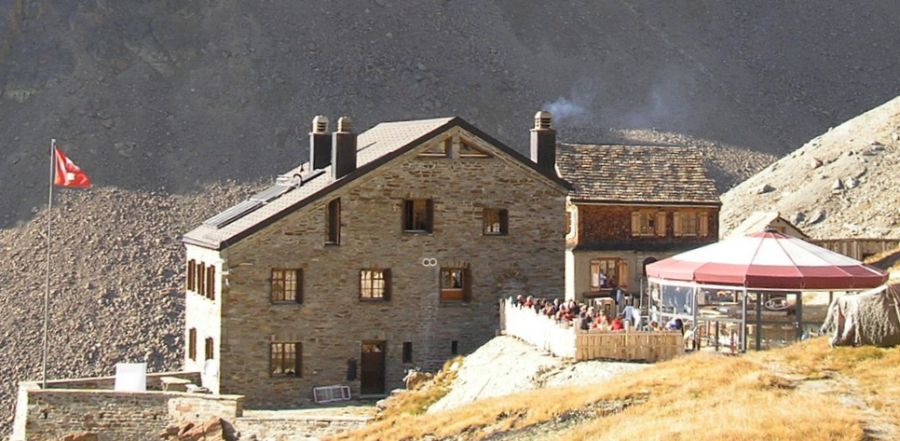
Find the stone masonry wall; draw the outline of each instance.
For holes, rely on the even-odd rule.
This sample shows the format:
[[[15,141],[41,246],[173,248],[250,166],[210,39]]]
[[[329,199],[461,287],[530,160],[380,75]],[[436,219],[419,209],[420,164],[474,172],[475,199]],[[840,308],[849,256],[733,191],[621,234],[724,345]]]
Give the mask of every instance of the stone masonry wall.
[[[140,441],[157,438],[159,432],[171,424],[187,421],[199,423],[215,416],[232,419],[242,414],[242,396],[219,396],[164,392],[124,392],[89,390],[36,390],[24,384],[19,387],[27,389],[27,412],[23,434],[17,431],[13,438],[14,441],[56,440],[69,433],[85,431],[97,433],[99,441]]]
[[[274,407],[298,405],[310,399],[313,386],[347,384],[358,395],[360,382],[346,380],[348,359],[360,360],[361,340],[386,341],[386,390],[401,386],[405,368],[436,369],[451,356],[451,341],[457,341],[459,354],[471,352],[496,334],[498,325],[498,298],[525,292],[543,295],[562,295],[564,287],[564,220],[565,190],[497,150],[493,158],[419,158],[415,149],[320,200],[301,209],[223,251],[223,273],[228,273],[222,294],[221,392],[245,394],[248,407]],[[473,278],[471,303],[443,303],[439,301],[439,267],[469,266]],[[303,268],[303,304],[271,304],[270,299],[270,268]],[[302,378],[271,378],[269,372],[269,343],[274,342],[302,342]],[[403,199],[434,198],[434,231],[430,234],[404,234],[401,224]],[[390,301],[372,303],[359,301],[359,270],[372,267],[392,269],[392,295]],[[482,210],[486,207],[509,209],[509,234],[503,237],[482,235]],[[341,198],[341,244],[325,246],[325,205],[336,197]],[[412,342],[413,363],[402,364],[403,342]],[[423,267],[421,260],[426,257],[438,259],[438,267]],[[481,142],[465,132],[461,134],[471,142]],[[439,140],[454,133],[438,135]]]

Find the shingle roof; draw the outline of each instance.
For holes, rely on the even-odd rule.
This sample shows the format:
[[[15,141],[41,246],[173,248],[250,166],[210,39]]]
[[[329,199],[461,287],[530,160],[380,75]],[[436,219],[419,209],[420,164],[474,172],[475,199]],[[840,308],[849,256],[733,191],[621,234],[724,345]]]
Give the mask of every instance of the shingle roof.
[[[678,146],[595,145],[573,144],[557,144],[557,163],[561,176],[573,184],[575,189],[571,196],[576,200],[603,202],[703,204],[720,204],[719,197],[713,181],[709,176],[702,158],[696,149]]]
[[[482,132],[459,117],[443,118],[381,123],[358,135],[357,144],[357,170],[337,180],[333,179],[330,166],[325,168],[324,172],[303,183],[300,187],[284,193],[257,209],[220,228],[205,223],[184,235],[183,242],[213,249],[221,249],[247,236],[298,208],[314,201],[399,155],[438,134],[454,126],[459,126],[488,142],[563,187],[570,188],[569,184],[557,176],[548,174],[537,168],[533,162]],[[308,161],[286,172],[281,176],[290,177],[309,169]]]

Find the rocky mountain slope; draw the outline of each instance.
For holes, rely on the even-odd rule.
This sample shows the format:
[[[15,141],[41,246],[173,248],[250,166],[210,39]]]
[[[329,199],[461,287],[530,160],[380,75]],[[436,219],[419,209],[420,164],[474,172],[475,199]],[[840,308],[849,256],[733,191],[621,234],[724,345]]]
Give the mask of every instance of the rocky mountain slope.
[[[53,136],[97,184],[91,191],[59,194],[56,214],[52,377],[110,373],[115,362],[146,358],[154,369],[178,368],[181,357],[183,255],[177,237],[207,216],[251,192],[252,187],[306,158],[306,133],[313,114],[351,115],[358,129],[383,121],[457,114],[523,152],[532,115],[541,106],[555,112],[561,142],[633,141],[698,145],[723,190],[758,171],[791,146],[897,94],[895,51],[900,41],[900,4],[889,2],[858,4],[829,0],[810,5],[677,1],[673,2],[568,0],[529,4],[508,0],[394,0],[306,2],[83,0],[0,0],[0,310],[7,319],[0,322],[0,435],[12,412],[14,382],[39,375],[40,298],[43,286],[47,151]]]
[[[775,162],[724,195],[721,221],[724,234],[738,225],[755,210],[778,211],[813,238],[880,237],[900,238],[900,176],[900,96],[814,138],[795,151]]]

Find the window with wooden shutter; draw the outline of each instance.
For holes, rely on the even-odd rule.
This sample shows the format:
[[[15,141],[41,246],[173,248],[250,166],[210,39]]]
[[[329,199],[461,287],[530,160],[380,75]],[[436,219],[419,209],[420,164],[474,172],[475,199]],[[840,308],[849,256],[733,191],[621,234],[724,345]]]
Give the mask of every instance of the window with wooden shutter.
[[[187,264],[187,290],[191,291],[195,291],[195,259],[190,259]]]
[[[637,236],[641,235],[641,216],[640,212],[632,212],[631,217],[631,228],[633,236]]]
[[[215,285],[216,287],[215,278],[215,266],[209,266],[206,272],[206,280],[207,278],[206,289],[207,292],[206,297],[212,300],[215,300]]]
[[[390,270],[366,269],[360,270],[360,300],[367,301],[389,300],[390,296]]]
[[[188,343],[188,357],[192,360],[196,360],[197,342],[197,331],[194,327],[189,330]]]
[[[404,201],[403,212],[403,230],[407,232],[422,233],[420,232],[431,233],[433,230],[433,199],[412,199]]]
[[[302,377],[302,344],[298,342],[270,343],[270,376]]]
[[[667,233],[666,230],[666,218],[667,216],[665,212],[657,212],[656,215],[656,235],[660,237],[665,237]]]
[[[214,358],[214,345],[213,338],[209,337],[205,339],[205,360],[210,360]]]
[[[483,235],[508,235],[508,211],[504,209],[485,208],[483,211]]]
[[[679,236],[694,236],[698,235],[698,214],[694,211],[682,211],[677,213],[679,216],[680,221],[679,230]]]
[[[471,297],[471,278],[469,268],[441,268],[440,293],[440,300],[452,302],[455,301],[469,301]]]
[[[271,300],[272,303],[302,303],[303,299],[303,289],[302,270],[298,269],[272,269],[270,282]]]
[[[674,212],[673,215],[673,232],[675,237],[681,237],[683,234],[682,220],[682,216],[681,212]]]
[[[600,258],[590,261],[590,287],[592,291],[598,291],[604,288],[609,288],[619,280],[618,267],[619,258]]]
[[[699,228],[699,237],[709,237],[709,214],[704,212],[699,214],[698,218]]]

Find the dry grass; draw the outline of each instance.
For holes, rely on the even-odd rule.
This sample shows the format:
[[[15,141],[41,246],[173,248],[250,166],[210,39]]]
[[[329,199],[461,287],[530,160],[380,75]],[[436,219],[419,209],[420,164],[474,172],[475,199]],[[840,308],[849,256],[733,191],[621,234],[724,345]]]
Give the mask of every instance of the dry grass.
[[[779,350],[755,354],[752,356],[766,363],[776,363],[791,372],[813,379],[841,375],[854,379],[859,385],[859,392],[870,406],[888,415],[899,428],[900,426],[900,353],[900,348],[880,348],[869,346],[855,348],[849,347],[830,348],[826,338],[819,338],[800,343],[790,347]]]
[[[389,397],[387,401],[385,410],[378,415],[378,419],[387,420],[392,420],[412,415],[418,415],[423,413],[433,404],[447,394],[460,366],[464,362],[463,357],[456,357],[445,362],[442,369],[435,376],[431,382],[417,389]]]
[[[897,375],[899,365],[895,359],[865,348],[831,352],[818,341],[775,353],[768,360],[761,356],[729,357],[710,354],[697,354],[676,359],[606,383],[589,386],[545,389],[485,400],[453,410],[429,415],[396,414],[340,438],[367,440],[409,440],[429,437],[480,440],[497,433],[526,428],[550,421],[565,413],[605,403],[631,403],[620,412],[611,414],[598,411],[597,415],[558,433],[552,431],[545,434],[546,439],[585,440],[591,439],[742,440],[768,439],[773,440],[862,440],[863,432],[858,413],[840,406],[835,397],[794,389],[792,381],[766,367],[771,362],[796,364],[794,371],[822,375],[815,359],[829,358],[829,366],[858,371],[861,386],[875,390],[889,375]],[[878,369],[891,360],[895,363],[891,369]]]

